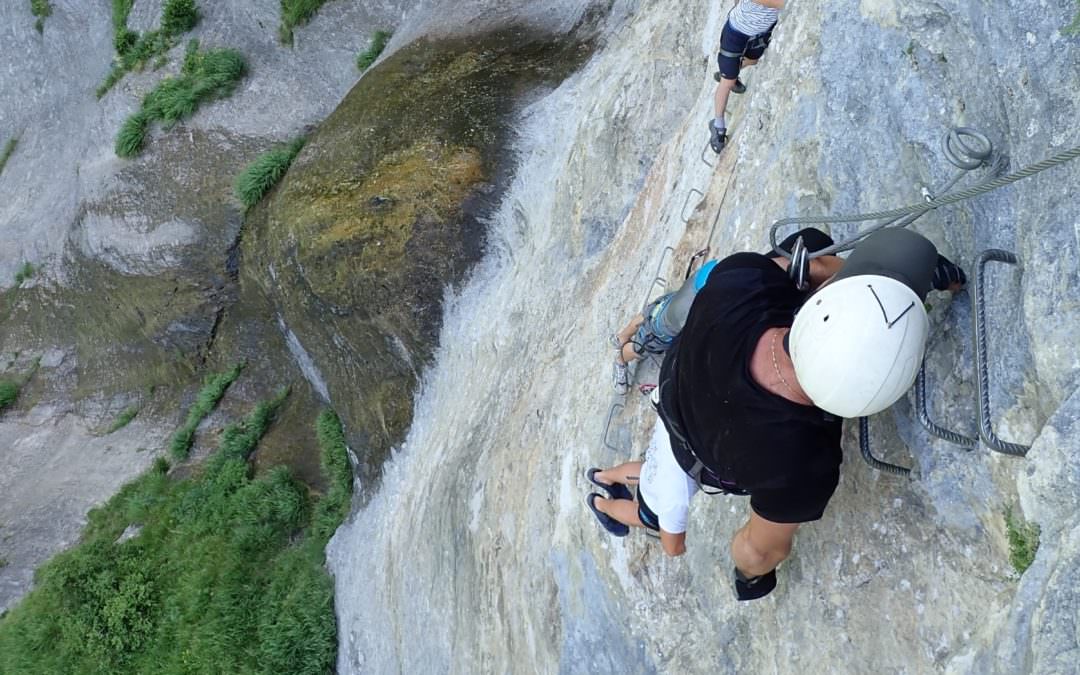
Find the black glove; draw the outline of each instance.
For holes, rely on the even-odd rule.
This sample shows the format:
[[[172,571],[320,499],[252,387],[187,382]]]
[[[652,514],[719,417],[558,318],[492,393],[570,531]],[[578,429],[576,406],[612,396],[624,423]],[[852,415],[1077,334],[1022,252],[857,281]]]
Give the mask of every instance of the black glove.
[[[939,254],[933,277],[932,287],[939,291],[947,291],[951,285],[958,282],[962,286],[966,285],[966,275],[960,267],[943,256]]]
[[[738,601],[746,601],[758,599],[767,595],[776,587],[777,579],[775,569],[763,575],[748,578],[736,567],[734,571],[734,583]]]

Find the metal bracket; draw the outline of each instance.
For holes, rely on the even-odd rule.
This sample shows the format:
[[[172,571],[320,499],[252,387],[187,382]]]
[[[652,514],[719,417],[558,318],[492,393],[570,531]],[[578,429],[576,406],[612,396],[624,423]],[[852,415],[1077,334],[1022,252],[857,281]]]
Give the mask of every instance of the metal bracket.
[[[695,188],[691,188],[688,192],[681,211],[680,215],[683,223],[686,224],[689,222],[689,218],[686,214],[686,210],[694,193],[698,194],[701,198],[695,204],[694,208],[696,209],[698,205],[700,205],[705,196],[703,192]]]
[[[609,411],[605,425],[602,439],[604,446],[616,453],[621,453],[625,450],[623,448],[610,442],[609,436],[613,420],[620,410],[624,409],[625,405],[621,403],[614,403]]]
[[[715,165],[706,159],[706,153],[711,151],[711,141],[707,141],[704,146],[701,153],[700,158],[702,162],[711,168],[715,168]]]
[[[859,417],[859,441],[861,453],[863,458],[870,466],[883,472],[894,475],[911,477],[911,469],[886,462],[880,460],[873,455],[871,451],[869,435],[869,426],[867,417]]]
[[[971,438],[937,425],[929,416],[925,389],[926,385],[925,366],[925,361],[918,374],[915,385],[915,395],[917,414],[919,421],[928,432],[934,436],[960,446],[969,451],[973,450],[978,447],[978,439]]]
[[[1013,253],[998,249],[988,249],[979,254],[977,259],[973,285],[973,294],[975,309],[973,317],[975,339],[976,377],[979,399],[978,411],[979,421],[979,434],[985,444],[993,450],[1005,454],[1016,456],[1025,456],[1030,446],[1003,441],[993,431],[990,406],[989,382],[988,375],[989,371],[987,351],[985,293],[985,264],[991,261],[1003,262],[1012,265],[1017,264],[1017,258]]]

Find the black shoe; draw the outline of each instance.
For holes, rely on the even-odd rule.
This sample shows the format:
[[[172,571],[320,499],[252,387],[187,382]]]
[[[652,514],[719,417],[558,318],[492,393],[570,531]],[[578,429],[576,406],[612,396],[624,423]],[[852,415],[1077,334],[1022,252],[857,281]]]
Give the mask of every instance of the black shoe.
[[[720,130],[715,127],[711,121],[709,122],[710,136],[710,145],[713,151],[718,154],[722,152],[726,144],[728,137],[725,130]]]
[[[586,474],[587,479],[592,483],[602,489],[609,494],[611,499],[616,499],[633,500],[633,496],[630,490],[624,485],[620,483],[606,484],[600,482],[595,478],[595,474],[601,470],[598,468],[590,468]]]
[[[628,535],[629,531],[629,526],[623,524],[599,510],[594,504],[595,499],[602,496],[596,493],[590,493],[587,497],[587,504],[603,527],[611,534],[616,537],[624,537]]]
[[[752,577],[747,577],[736,567],[734,571],[734,583],[738,601],[747,601],[759,599],[769,594],[776,586],[777,580],[775,570],[769,572],[763,575]]]
[[[745,84],[737,77],[735,83],[731,90],[734,94],[741,94],[745,92],[747,88]],[[719,71],[715,71],[713,76],[715,81],[719,83],[723,79],[722,75]]]

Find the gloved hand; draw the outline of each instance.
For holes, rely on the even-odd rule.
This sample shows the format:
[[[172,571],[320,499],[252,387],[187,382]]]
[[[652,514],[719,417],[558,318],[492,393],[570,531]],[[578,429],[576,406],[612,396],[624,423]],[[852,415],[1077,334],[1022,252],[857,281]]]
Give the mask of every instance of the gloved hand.
[[[939,254],[933,277],[933,288],[940,291],[958,291],[967,283],[966,275],[960,267],[943,256]]]
[[[734,583],[738,601],[746,601],[758,599],[767,595],[776,587],[777,579],[775,569],[763,575],[752,577],[747,577],[735,566],[734,571]]]

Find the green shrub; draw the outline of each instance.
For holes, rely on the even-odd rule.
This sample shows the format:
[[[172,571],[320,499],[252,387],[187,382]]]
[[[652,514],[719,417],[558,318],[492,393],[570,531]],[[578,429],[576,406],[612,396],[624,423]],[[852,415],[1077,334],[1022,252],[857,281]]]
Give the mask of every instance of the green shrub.
[[[15,278],[14,277],[16,286],[20,286],[25,281],[33,276],[35,272],[35,268],[30,262],[26,261],[16,273]]]
[[[199,16],[197,4],[194,0],[167,0],[163,8],[160,28],[141,34],[128,28],[127,22],[134,0],[112,0],[113,43],[116,54],[113,65],[104,82],[95,90],[99,99],[129,71],[143,69],[148,62],[160,62],[168,50],[175,46],[178,36],[190,30],[197,24]]]
[[[281,0],[281,23],[279,27],[279,38],[283,44],[293,44],[293,29],[298,26],[305,25],[327,0]]]
[[[217,405],[227,389],[236,380],[244,366],[242,362],[225,372],[207,377],[202,388],[197,395],[194,403],[190,409],[184,423],[174,434],[170,444],[170,452],[174,459],[181,461],[186,459],[194,439],[195,430],[201,422]]]
[[[1040,529],[1037,524],[1028,522],[1017,516],[1011,508],[1007,508],[1004,514],[1009,550],[1010,562],[1015,570],[1021,574],[1032,564],[1039,546]]]
[[[311,517],[311,496],[281,467],[255,479],[247,460],[288,395],[283,391],[224,432],[219,450],[196,477],[174,482],[166,475],[168,464],[159,458],[152,470],[122,488],[105,506],[91,511],[81,544],[49,561],[37,574],[35,589],[0,621],[0,673],[208,672],[331,673],[336,659],[336,626],[333,608],[333,582],[324,569],[323,547],[304,534]],[[119,544],[118,538],[130,525],[141,525],[138,535]]]
[[[163,9],[161,25],[162,31],[170,35],[178,35],[191,30],[196,24],[198,20],[198,9],[194,0],[167,0]]]
[[[47,0],[30,0],[32,14],[36,17],[35,28],[40,34],[43,30],[44,19],[51,15],[52,9],[50,2]]]
[[[305,143],[305,139],[301,137],[294,140],[287,146],[275,149],[265,153],[249,164],[237,178],[234,185],[235,194],[244,205],[246,209],[250,209],[261,200],[270,189],[282,178]]]
[[[128,425],[136,417],[140,410],[138,406],[130,406],[121,412],[120,414],[106,432],[106,434],[110,434]]]
[[[1080,34],[1080,0],[1077,0],[1077,7],[1078,5],[1077,13],[1070,24],[1063,29],[1064,34],[1075,35]]]
[[[320,449],[322,472],[329,485],[326,495],[319,501],[316,507],[313,525],[313,538],[324,546],[329,539],[347,516],[350,508],[353,485],[353,476],[341,422],[333,410],[327,408],[319,416],[316,423],[316,433]]]
[[[0,411],[13,404],[18,397],[20,386],[15,382],[3,378],[0,382]]]
[[[150,124],[154,121],[160,121],[167,126],[191,116],[204,101],[229,96],[245,72],[246,67],[242,55],[231,49],[220,49],[199,51],[198,41],[192,40],[188,46],[180,76],[166,78],[144,97],[141,109],[128,118],[120,129],[115,145],[116,155],[123,157],[132,157],[141,151]]]
[[[371,43],[367,49],[359,54],[357,58],[357,67],[362,72],[372,65],[382,52],[392,36],[391,32],[379,30],[373,33]]]
[[[1,174],[8,160],[14,151],[18,141],[18,137],[11,137],[5,144],[3,149],[0,153],[0,172]]]
[[[144,111],[140,110],[127,118],[121,128],[115,144],[115,152],[120,157],[131,157],[138,154],[142,149],[151,119]]]

